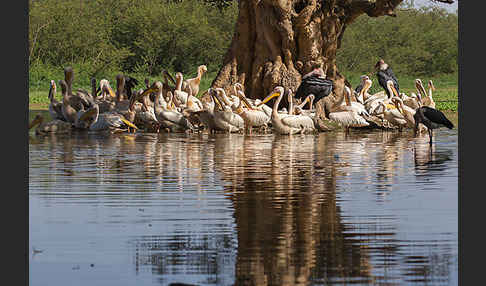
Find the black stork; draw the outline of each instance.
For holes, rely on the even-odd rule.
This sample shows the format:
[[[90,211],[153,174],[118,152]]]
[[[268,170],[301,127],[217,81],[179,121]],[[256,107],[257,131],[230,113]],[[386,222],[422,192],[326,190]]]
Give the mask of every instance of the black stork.
[[[333,84],[332,80],[326,79],[324,71],[320,68],[317,68],[302,77],[301,83],[297,89],[294,97],[298,99],[304,100],[309,94],[313,94],[315,97],[315,102],[317,102],[324,97],[328,96],[332,92],[333,88]]]
[[[414,133],[416,137],[418,129],[419,122],[423,124],[428,128],[429,137],[430,139],[429,144],[432,145],[432,136],[433,130],[444,126],[450,129],[454,127],[453,123],[448,119],[446,117],[442,112],[436,109],[426,106],[420,106],[416,111],[414,116],[415,124]]]
[[[378,79],[379,85],[384,89],[387,94],[388,98],[390,98],[393,96],[389,91],[387,87],[387,82],[388,80],[392,80],[394,85],[394,87],[399,94],[399,86],[398,81],[396,77],[391,68],[388,64],[385,63],[383,59],[380,59],[375,66],[376,69],[378,69],[377,74],[376,74]]]

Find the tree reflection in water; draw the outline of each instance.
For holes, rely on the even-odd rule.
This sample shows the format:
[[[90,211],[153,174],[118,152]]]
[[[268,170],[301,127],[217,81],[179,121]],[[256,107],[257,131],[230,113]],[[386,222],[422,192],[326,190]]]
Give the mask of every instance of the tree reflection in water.
[[[62,152],[56,153],[55,168],[64,169],[67,176],[84,172],[92,174],[76,180],[87,180],[139,192],[196,192],[202,209],[217,209],[221,202],[209,200],[215,190],[222,190],[233,214],[233,223],[211,221],[210,217],[204,222],[208,229],[191,229],[174,218],[172,223],[184,231],[160,233],[135,237],[129,241],[137,273],[148,265],[161,284],[167,284],[167,274],[189,274],[203,277],[200,283],[229,285],[299,285],[341,283],[384,284],[400,284],[405,281],[414,282],[447,282],[450,276],[450,265],[455,263],[450,244],[424,242],[419,255],[413,249],[418,246],[416,241],[402,241],[397,238],[396,217],[365,217],[358,223],[343,212],[341,192],[348,191],[346,183],[349,177],[355,176],[362,180],[362,187],[374,194],[379,202],[392,191],[408,165],[414,167],[416,176],[436,176],[441,174],[453,156],[450,149],[433,150],[428,146],[426,136],[415,138],[410,134],[377,131],[362,133],[352,132],[345,138],[343,133],[323,133],[316,135],[278,136],[274,135],[204,134],[128,134],[105,137],[85,134],[62,140]],[[88,160],[96,167],[92,170],[78,169],[79,160]],[[37,140],[57,140],[51,137],[31,139],[31,144],[41,144]],[[164,208],[163,201],[152,201]],[[194,217],[201,209],[192,209]]]

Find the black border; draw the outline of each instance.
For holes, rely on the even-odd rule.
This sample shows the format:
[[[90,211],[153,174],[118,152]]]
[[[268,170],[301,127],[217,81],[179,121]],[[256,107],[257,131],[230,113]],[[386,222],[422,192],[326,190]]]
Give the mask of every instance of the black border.
[[[3,273],[8,274],[3,279],[5,284],[25,285],[29,284],[28,247],[29,218],[28,213],[28,134],[27,130],[28,120],[28,15],[29,1],[12,1],[2,9],[2,14],[0,25],[3,29],[2,38],[2,50],[3,57],[1,69],[2,77],[2,92],[0,96],[3,100],[0,106],[3,112],[1,118],[6,128],[2,130],[3,164],[3,178],[8,176],[8,180],[2,180],[13,184],[3,184],[2,216],[5,223],[3,227],[3,238],[8,238],[3,244],[3,248],[8,254],[5,267]]]

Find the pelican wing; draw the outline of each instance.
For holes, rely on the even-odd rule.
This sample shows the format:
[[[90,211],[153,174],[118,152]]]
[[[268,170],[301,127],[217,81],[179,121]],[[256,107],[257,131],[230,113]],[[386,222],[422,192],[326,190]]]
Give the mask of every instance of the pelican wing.
[[[168,110],[165,110],[158,113],[157,116],[160,122],[161,121],[167,121],[172,123],[185,130],[186,129],[192,129],[194,128],[192,124],[181,114],[177,112]]]
[[[295,128],[299,128],[303,127],[310,128],[314,129],[314,123],[312,119],[308,116],[302,115],[286,115],[288,116],[283,116],[283,118],[281,118],[282,123],[290,127]]]
[[[337,122],[345,126],[358,127],[368,126],[369,124],[364,118],[352,111],[342,111],[338,112],[334,112],[329,114],[329,119],[333,121]]]
[[[177,100],[183,104],[186,104],[188,99],[188,93],[183,91],[177,90],[174,91],[174,96],[175,96]]]
[[[270,121],[270,117],[266,115],[264,111],[258,110],[245,110],[245,111],[240,114],[240,115],[244,120],[245,122],[251,126],[262,126],[269,122]]]

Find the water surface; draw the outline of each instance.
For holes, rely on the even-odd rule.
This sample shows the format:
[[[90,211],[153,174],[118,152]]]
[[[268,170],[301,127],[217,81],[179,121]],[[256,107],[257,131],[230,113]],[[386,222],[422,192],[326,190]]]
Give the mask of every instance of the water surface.
[[[108,135],[88,132],[54,136],[35,136],[31,131],[29,141],[29,285],[167,285],[176,281],[204,285],[458,285],[458,130],[440,130],[434,132],[434,144],[430,148],[427,136],[413,137],[412,132],[353,131],[348,135],[338,132],[291,136],[224,134],[157,134],[143,133]]]

